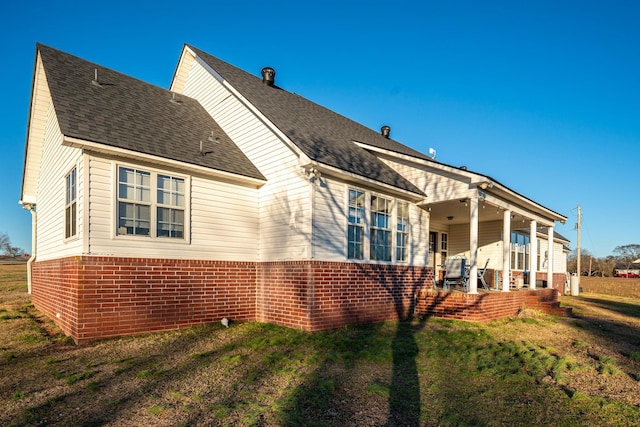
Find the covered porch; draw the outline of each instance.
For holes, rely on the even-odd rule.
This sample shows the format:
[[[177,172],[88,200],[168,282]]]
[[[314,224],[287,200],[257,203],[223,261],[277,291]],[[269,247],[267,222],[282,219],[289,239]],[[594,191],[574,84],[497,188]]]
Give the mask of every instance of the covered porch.
[[[450,177],[447,184],[449,191],[440,193],[437,186],[432,186],[432,191],[428,191],[429,201],[422,206],[429,214],[429,255],[428,264],[434,271],[434,291],[477,295],[483,293],[521,291],[534,291],[538,289],[554,289],[559,293],[563,293],[566,279],[566,249],[567,240],[554,231],[555,221],[565,222],[566,218],[509,189],[488,177],[456,168],[457,177]]]

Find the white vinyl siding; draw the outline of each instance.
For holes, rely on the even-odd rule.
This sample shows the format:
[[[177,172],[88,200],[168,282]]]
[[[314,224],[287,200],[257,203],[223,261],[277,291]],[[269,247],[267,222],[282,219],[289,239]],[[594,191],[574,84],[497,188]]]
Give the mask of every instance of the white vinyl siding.
[[[345,235],[348,225],[348,212],[345,208],[348,204],[348,189],[345,184],[324,177],[322,186],[317,186],[314,193],[313,207],[314,211],[313,232],[313,258],[331,261],[343,261],[348,259],[347,249],[348,243]]]
[[[183,93],[198,100],[209,113],[267,179],[267,183],[257,191],[259,207],[259,235],[255,242],[258,247],[261,261],[271,261],[293,259],[311,259],[311,186],[298,162],[298,156],[263,121],[240,100],[197,61],[193,61],[184,85]]]
[[[48,107],[37,194],[37,207],[38,217],[36,237],[37,241],[37,256],[40,261],[82,254],[82,237],[81,232],[83,224],[83,185],[80,179],[83,169],[81,149],[67,147],[62,145],[62,135],[58,126],[53,105],[50,101]],[[76,167],[76,236],[72,238],[66,238],[66,178],[70,171]]]
[[[139,256],[163,258],[251,261],[257,261],[258,255],[257,241],[259,232],[257,190],[228,183],[220,182],[196,176],[185,177],[185,199],[186,216],[190,221],[184,221],[191,230],[185,230],[189,240],[168,238],[154,239],[132,236],[116,236],[116,194],[114,186],[116,169],[114,160],[100,156],[92,155],[89,162],[91,179],[90,198],[90,237],[89,252],[93,255]],[[182,176],[181,174],[171,171],[157,171],[160,176]],[[156,170],[149,167],[135,167],[142,170]]]

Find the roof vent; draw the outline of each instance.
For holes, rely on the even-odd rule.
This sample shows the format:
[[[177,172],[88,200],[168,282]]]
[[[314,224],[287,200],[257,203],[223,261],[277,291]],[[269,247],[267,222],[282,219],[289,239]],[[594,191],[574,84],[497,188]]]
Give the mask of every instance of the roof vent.
[[[386,138],[389,139],[390,137],[390,127],[385,125],[381,127],[381,135]]]
[[[100,87],[101,87],[104,85],[99,81],[98,76],[98,70],[99,69],[95,68],[94,73],[94,79],[90,82],[94,85]]]
[[[275,75],[276,73],[274,69],[270,67],[264,67],[261,71],[263,84],[264,83],[271,87],[273,87],[275,82]]]

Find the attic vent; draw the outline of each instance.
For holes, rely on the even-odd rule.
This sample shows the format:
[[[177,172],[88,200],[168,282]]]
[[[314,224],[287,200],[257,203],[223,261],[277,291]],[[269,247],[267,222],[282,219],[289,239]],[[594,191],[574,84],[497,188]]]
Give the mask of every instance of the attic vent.
[[[389,139],[390,137],[390,127],[385,125],[381,127],[381,135],[386,138]]]
[[[270,67],[264,67],[261,71],[262,79],[263,83],[271,87],[273,87],[275,82],[275,75],[276,73],[274,69]]]

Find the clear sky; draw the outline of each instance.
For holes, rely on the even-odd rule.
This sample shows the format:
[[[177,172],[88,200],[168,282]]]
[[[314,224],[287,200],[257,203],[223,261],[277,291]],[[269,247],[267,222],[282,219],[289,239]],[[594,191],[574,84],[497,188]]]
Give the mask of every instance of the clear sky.
[[[19,206],[29,104],[36,42],[45,44],[162,87],[169,86],[183,43],[189,43],[257,76],[264,65],[276,68],[278,85],[377,130],[383,125],[390,125],[392,138],[426,153],[431,146],[437,150],[437,160],[489,175],[508,187],[569,218],[566,225],[556,228],[576,246],[577,205],[582,207],[582,247],[599,257],[610,255],[616,246],[640,242],[640,1],[531,1],[327,0],[319,2],[285,1],[130,1],[89,2],[35,0],[6,2],[2,9],[0,76],[3,82],[0,106],[0,161],[5,183],[0,193],[0,232],[8,233],[14,245],[30,251],[31,215]]]

